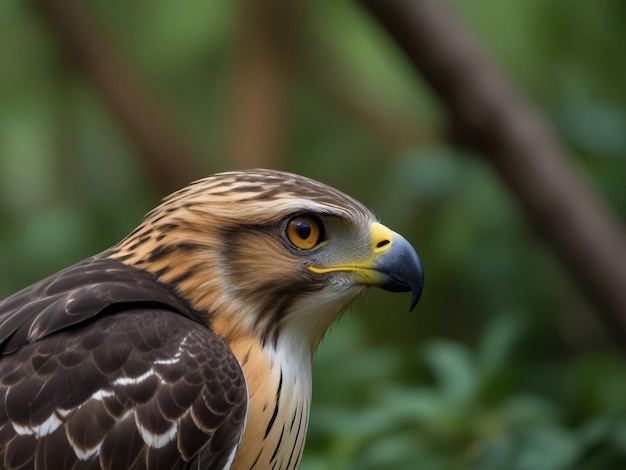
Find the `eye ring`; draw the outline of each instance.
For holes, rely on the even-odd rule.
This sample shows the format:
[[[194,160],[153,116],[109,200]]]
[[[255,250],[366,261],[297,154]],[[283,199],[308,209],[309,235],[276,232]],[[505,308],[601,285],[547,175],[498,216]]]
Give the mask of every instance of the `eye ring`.
[[[302,214],[304,215],[298,215],[289,220],[286,226],[285,233],[288,240],[297,248],[303,250],[309,250],[316,246],[321,240],[323,227],[321,222],[317,217]]]

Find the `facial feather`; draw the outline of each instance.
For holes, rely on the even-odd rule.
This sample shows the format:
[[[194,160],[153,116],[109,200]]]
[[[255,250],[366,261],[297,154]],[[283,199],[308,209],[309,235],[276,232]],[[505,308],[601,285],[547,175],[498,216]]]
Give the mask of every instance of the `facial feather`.
[[[356,246],[364,245],[367,234],[363,234],[373,217],[365,207],[337,190],[300,176],[260,170],[256,172],[218,174],[199,181],[169,196],[161,206],[149,213],[143,224],[116,247],[111,256],[126,263],[152,272],[163,282],[170,284],[198,310],[206,312],[206,320],[227,343],[242,335],[255,335],[263,342],[276,342],[278,334],[295,315],[294,310],[300,306],[308,312],[308,303],[315,303],[315,294],[330,287],[332,295],[323,295],[321,303],[335,315],[346,303],[338,294],[341,290],[328,284],[328,276],[312,275],[306,265],[332,255],[341,257],[342,250],[352,254]],[[315,213],[336,225],[335,250],[306,253],[297,250],[284,238],[284,221],[297,213]],[[323,332],[303,330],[316,343]],[[328,321],[307,323],[310,328],[324,328]],[[330,300],[334,297],[338,301],[335,309]],[[342,276],[335,276],[336,285]]]

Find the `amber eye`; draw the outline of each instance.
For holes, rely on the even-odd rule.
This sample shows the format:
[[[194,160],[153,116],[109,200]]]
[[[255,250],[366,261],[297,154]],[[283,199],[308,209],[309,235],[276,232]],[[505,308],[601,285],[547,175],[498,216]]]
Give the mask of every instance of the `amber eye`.
[[[296,247],[300,249],[307,250],[312,248],[320,241],[322,229],[321,222],[316,218],[305,215],[299,215],[289,221],[286,228],[286,235],[290,242]]]

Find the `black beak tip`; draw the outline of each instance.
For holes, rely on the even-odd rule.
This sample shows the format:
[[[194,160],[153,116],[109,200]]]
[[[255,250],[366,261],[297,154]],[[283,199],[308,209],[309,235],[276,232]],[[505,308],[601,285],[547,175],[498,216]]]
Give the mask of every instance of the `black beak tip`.
[[[409,309],[409,313],[413,311],[421,297],[424,285],[424,275],[422,265],[420,259],[414,251],[414,256],[408,266],[407,272],[404,280],[406,287],[406,291],[411,291],[411,300]]]
[[[409,312],[412,312],[417,304],[421,296],[423,288],[424,283],[424,279],[423,274],[419,279],[419,281],[414,284],[411,288],[411,301],[410,305]]]
[[[385,281],[379,285],[385,290],[395,292],[406,292],[411,291],[411,300],[409,312],[413,311],[421,296],[424,284],[424,275],[421,261],[412,246],[402,237],[396,234],[396,239],[390,251],[384,255],[377,267],[380,272],[386,275]]]

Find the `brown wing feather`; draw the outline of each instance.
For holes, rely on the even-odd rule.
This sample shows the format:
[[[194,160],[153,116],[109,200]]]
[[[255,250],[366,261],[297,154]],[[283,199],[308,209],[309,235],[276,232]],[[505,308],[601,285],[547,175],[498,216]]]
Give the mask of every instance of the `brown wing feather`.
[[[152,274],[123,264],[118,261],[102,257],[96,257],[82,261],[40,281],[16,293],[0,302],[0,351],[4,354],[10,353],[25,343],[35,341],[49,334],[103,313],[108,307],[128,303],[136,304],[140,302],[163,306],[194,320],[201,322],[202,315],[193,309],[167,285],[158,282]]]
[[[239,442],[244,426],[247,403],[245,378],[237,360],[228,347],[198,320],[199,315],[171,290],[146,273],[110,260],[92,259],[69,268],[22,291],[0,303],[0,468],[18,468],[189,468],[202,464],[204,468],[224,468]]]
[[[139,309],[117,313],[55,334],[21,348],[0,360],[0,456],[3,468],[35,467],[40,468],[186,468],[201,459],[211,468],[222,468],[239,441],[244,425],[246,406],[245,382],[239,364],[225,344],[202,326],[184,317],[168,311]]]

